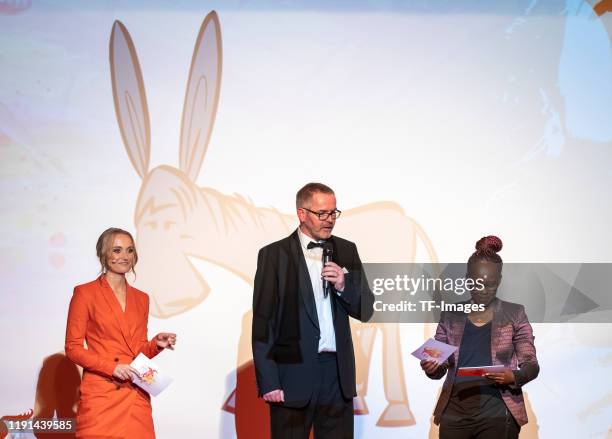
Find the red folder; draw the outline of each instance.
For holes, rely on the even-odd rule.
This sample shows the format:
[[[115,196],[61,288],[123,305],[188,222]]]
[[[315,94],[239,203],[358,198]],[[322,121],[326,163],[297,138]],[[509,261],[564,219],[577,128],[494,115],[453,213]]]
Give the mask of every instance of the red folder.
[[[469,367],[465,367],[459,368],[457,372],[457,376],[477,376],[481,377],[488,373],[492,373],[501,372],[507,367],[499,364],[495,366],[489,366]]]

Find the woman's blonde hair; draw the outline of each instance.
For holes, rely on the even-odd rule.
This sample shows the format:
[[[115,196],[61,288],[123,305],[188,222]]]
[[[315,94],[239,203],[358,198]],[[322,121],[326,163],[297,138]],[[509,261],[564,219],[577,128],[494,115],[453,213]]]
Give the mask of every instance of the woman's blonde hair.
[[[119,228],[115,228],[111,227],[103,232],[98,239],[96,246],[96,254],[100,261],[101,267],[100,273],[104,273],[108,269],[107,264],[107,258],[110,253],[114,236],[120,234],[127,235],[131,240],[134,246],[134,260],[131,271],[135,274],[134,268],[138,260],[138,254],[134,242],[134,240],[130,232]]]

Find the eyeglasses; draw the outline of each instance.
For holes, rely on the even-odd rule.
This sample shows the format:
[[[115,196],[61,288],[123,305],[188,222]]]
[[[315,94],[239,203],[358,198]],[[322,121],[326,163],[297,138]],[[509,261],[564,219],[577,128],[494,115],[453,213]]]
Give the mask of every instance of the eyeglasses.
[[[328,219],[330,217],[334,219],[339,218],[342,212],[340,210],[336,209],[334,211],[328,212],[316,212],[306,208],[302,207],[300,208],[302,209],[313,214],[317,216],[320,221],[324,221]]]

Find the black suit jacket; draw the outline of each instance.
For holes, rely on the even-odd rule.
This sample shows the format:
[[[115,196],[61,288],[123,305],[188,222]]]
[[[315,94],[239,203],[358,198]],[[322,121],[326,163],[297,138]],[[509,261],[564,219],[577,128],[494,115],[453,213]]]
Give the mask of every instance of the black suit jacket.
[[[262,248],[259,252],[254,286],[252,346],[259,396],[276,389],[283,389],[286,407],[304,407],[310,400],[318,365],[318,349],[320,333],[312,286],[298,235],[297,230],[288,237]],[[366,322],[372,315],[374,297],[369,288],[355,244],[349,241],[334,236],[329,239],[334,249],[333,261],[349,271],[345,275],[345,287],[342,293],[333,291],[331,296],[340,384],[343,395],[347,400],[356,396],[355,377],[355,359],[349,323],[349,316]]]

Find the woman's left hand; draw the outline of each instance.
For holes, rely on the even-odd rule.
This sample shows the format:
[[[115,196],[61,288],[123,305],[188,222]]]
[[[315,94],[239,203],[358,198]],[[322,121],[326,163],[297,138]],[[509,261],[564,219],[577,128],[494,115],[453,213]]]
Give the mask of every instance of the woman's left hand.
[[[176,342],[176,334],[172,333],[159,333],[156,337],[157,348],[163,349],[167,348],[173,350]]]
[[[515,379],[514,374],[512,370],[506,367],[502,372],[490,373],[485,373],[485,377],[501,385],[509,385],[515,383]]]

